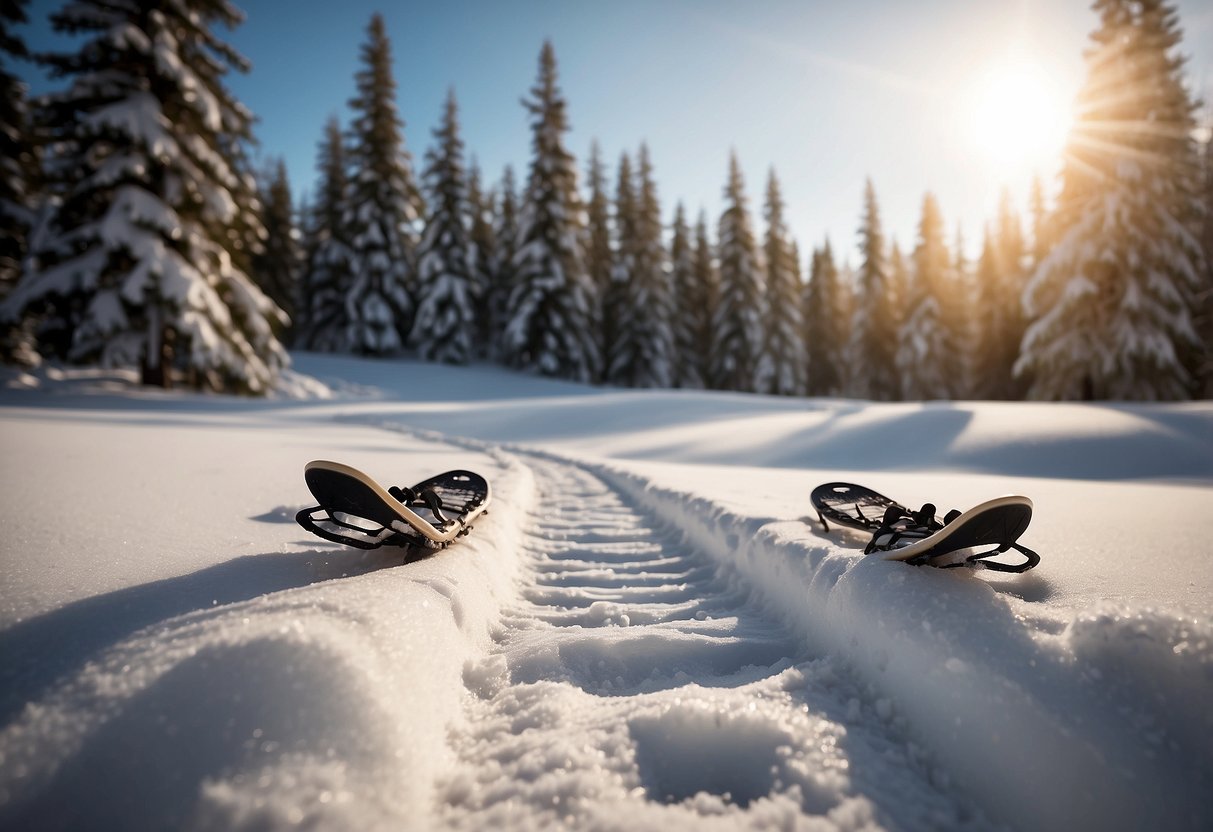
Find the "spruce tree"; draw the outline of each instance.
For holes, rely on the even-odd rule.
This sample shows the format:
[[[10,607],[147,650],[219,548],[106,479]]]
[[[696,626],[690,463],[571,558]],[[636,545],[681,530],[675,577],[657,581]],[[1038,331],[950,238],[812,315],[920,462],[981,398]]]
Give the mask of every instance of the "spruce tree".
[[[512,166],[506,165],[499,187],[493,220],[493,228],[496,241],[496,255],[494,259],[494,269],[488,289],[487,305],[490,311],[490,328],[489,355],[500,360],[505,360],[504,334],[508,319],[508,309],[509,299],[516,283],[513,263],[517,248],[519,227],[517,191]]]
[[[563,144],[568,125],[565,100],[558,86],[555,54],[550,42],[545,42],[540,58],[539,77],[525,105],[532,117],[533,156],[519,223],[518,246],[513,261],[514,285],[509,298],[503,344],[507,363],[547,375],[588,382],[597,378],[600,357],[594,326],[595,291],[583,257],[583,207],[578,193],[576,163]]]
[[[849,379],[844,386],[848,394],[856,397],[887,401],[897,398],[900,389],[895,360],[897,340],[896,317],[893,311],[885,240],[875,193],[869,179],[865,186],[864,211],[860,229],[860,249],[863,260],[857,275],[848,356]]]
[[[37,252],[40,269],[26,276],[5,303],[6,316],[36,315],[59,332],[44,330],[44,345],[71,361],[140,367],[143,383],[168,386],[176,366],[197,386],[254,393],[268,390],[288,360],[271,327],[285,324],[285,314],[255,286],[241,266],[248,260],[247,239],[265,234],[246,206],[257,201],[244,149],[251,136],[252,116],[222,84],[225,72],[248,69],[244,59],[210,30],[215,23],[233,27],[242,15],[228,3],[183,1],[168,7],[77,2],[52,17],[55,30],[84,38],[77,52],[45,56],[56,77],[71,76],[71,87],[48,98],[48,120],[56,150],[51,183],[61,196],[44,248]]]
[[[909,400],[949,399],[955,384],[955,371],[952,365],[957,349],[950,330],[942,320],[941,296],[951,285],[951,258],[944,239],[945,229],[941,212],[934,196],[928,192],[923,201],[917,243],[913,256],[913,271],[909,278],[906,305],[908,312],[900,333],[896,358],[902,398]]]
[[[830,241],[826,239],[822,248],[814,251],[808,283],[805,287],[803,304],[804,334],[807,357],[808,393],[815,396],[828,396],[837,394],[842,387],[845,358],[844,308],[842,303],[839,271],[835,262]]]
[[[672,326],[674,333],[674,360],[673,385],[680,388],[701,389],[705,386],[702,372],[701,347],[702,305],[706,304],[705,292],[696,269],[696,246],[686,219],[683,203],[679,202],[675,208],[670,249],[671,282],[674,294]]]
[[[10,69],[9,60],[28,58],[28,52],[22,39],[13,31],[13,27],[26,22],[23,0],[9,0],[0,4],[0,299],[4,298],[18,280],[27,248],[27,238],[33,222],[34,207],[33,202],[38,167],[30,132],[26,87]]]
[[[603,367],[603,380],[611,384],[626,386],[630,383],[626,373],[631,345],[627,341],[626,327],[630,300],[629,292],[636,266],[636,252],[640,236],[638,200],[630,157],[626,152],[621,155],[618,165],[612,224],[614,240],[609,281],[600,297]]]
[[[435,144],[427,153],[424,180],[429,190],[430,210],[418,252],[417,308],[411,341],[423,359],[454,364],[466,364],[475,350],[477,328],[475,310],[480,288],[474,274],[470,235],[471,217],[463,158],[463,143],[459,135],[457,105],[453,90],[448,96],[440,126],[434,132]]]
[[[1181,33],[1173,6],[1160,0],[1099,0],[1093,5],[1101,19],[1086,57],[1087,76],[1079,96],[1079,111],[1067,149],[1058,204],[1059,241],[1034,274],[1023,298],[1031,319],[1015,370],[1031,377],[1030,396],[1039,399],[1174,399],[1188,396],[1194,380],[1184,358],[1196,352],[1199,340],[1193,324],[1193,310],[1204,259],[1197,240],[1199,207],[1196,191],[1198,159],[1192,134],[1194,106],[1182,78],[1184,59],[1178,53]]]
[[[345,224],[348,189],[348,181],[343,140],[338,120],[334,116],[327,121],[324,135],[319,145],[317,164],[319,179],[317,200],[312,209],[300,303],[302,319],[298,342],[308,349],[332,352],[351,352],[354,346],[350,339],[352,332],[346,312],[346,301],[353,278],[352,265],[353,257]]]
[[[693,262],[693,293],[688,296],[684,303],[683,314],[692,319],[699,375],[705,387],[711,383],[711,358],[715,339],[714,322],[719,303],[720,287],[719,273],[713,245],[709,237],[707,214],[701,209],[696,223]]]
[[[294,208],[285,163],[280,159],[270,173],[265,176],[260,184],[260,201],[263,208],[263,219],[266,235],[260,251],[253,256],[252,277],[265,294],[286,313],[291,322],[288,332],[295,333],[301,291],[299,283],[302,260],[299,231],[296,225]]]
[[[1203,334],[1202,354],[1198,366],[1198,395],[1204,398],[1213,398],[1213,134],[1205,140],[1203,158],[1203,207],[1204,211],[1201,240],[1205,261],[1203,288],[1198,294],[1196,320],[1197,331]]]
[[[772,169],[769,174],[765,207],[766,233],[764,247],[766,274],[766,343],[757,374],[759,391],[781,395],[803,395],[807,390],[806,361],[801,310],[801,283],[798,276],[797,257],[784,220],[784,204],[776,172]]]
[[[424,203],[414,178],[410,156],[404,146],[403,123],[396,106],[390,44],[381,14],[374,14],[361,55],[364,66],[356,75],[357,95],[350,103],[355,112],[349,149],[350,191],[344,222],[353,254],[352,279],[346,301],[350,347],[356,352],[373,355],[391,354],[403,347],[411,330],[415,311],[417,225],[425,213]]]
[[[476,289],[475,319],[476,323],[478,354],[486,357],[491,351],[491,346],[494,340],[494,319],[496,314],[492,302],[492,290],[499,267],[499,256],[497,234],[494,223],[495,205],[495,196],[492,191],[485,192],[482,187],[479,167],[474,158],[469,168],[468,185],[468,202],[471,218],[469,237],[471,256],[471,268]]]
[[[615,320],[606,303],[612,292],[611,288],[614,269],[614,254],[612,244],[611,200],[607,190],[606,174],[599,146],[595,140],[591,146],[588,174],[590,197],[587,206],[587,225],[586,266],[594,285],[597,302],[595,316],[600,328],[598,335],[601,354],[607,357],[615,336]]]
[[[610,382],[626,386],[664,388],[672,385],[674,340],[672,325],[672,293],[662,240],[662,226],[655,182],[647,149],[643,144],[639,152],[635,188],[627,180],[629,166],[623,160],[620,173],[618,266],[612,285],[618,295],[617,315],[607,377]]]
[[[752,229],[741,171],[735,154],[730,154],[728,179],[724,193],[726,205],[718,224],[719,278],[719,295],[713,323],[713,343],[709,377],[713,388],[755,392],[758,382],[757,372],[765,347],[765,285],[758,248]]]

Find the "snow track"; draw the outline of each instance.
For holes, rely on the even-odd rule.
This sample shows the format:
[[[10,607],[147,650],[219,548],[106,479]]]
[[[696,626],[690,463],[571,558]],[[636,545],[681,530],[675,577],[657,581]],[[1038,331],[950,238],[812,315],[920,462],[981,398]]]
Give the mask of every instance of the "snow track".
[[[832,661],[808,656],[805,643],[762,608],[733,576],[687,542],[679,529],[663,526],[643,509],[581,465],[530,456],[538,497],[524,536],[525,576],[518,603],[504,610],[491,654],[465,668],[465,682],[473,693],[465,725],[453,738],[461,763],[439,789],[444,821],[457,828],[534,828],[561,823],[580,829],[617,828],[624,817],[650,828],[857,828],[875,824],[892,828],[985,828],[982,815],[952,792],[921,750],[907,741],[887,702],[856,688]]]

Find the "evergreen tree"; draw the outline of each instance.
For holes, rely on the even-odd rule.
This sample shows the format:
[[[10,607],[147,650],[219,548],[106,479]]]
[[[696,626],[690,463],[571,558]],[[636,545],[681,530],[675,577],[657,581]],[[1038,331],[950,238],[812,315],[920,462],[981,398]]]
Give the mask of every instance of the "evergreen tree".
[[[609,356],[615,335],[615,322],[613,312],[608,306],[612,291],[612,278],[614,270],[614,254],[612,246],[611,201],[607,191],[606,175],[598,144],[595,140],[591,146],[588,174],[590,197],[587,207],[587,226],[586,265],[595,289],[595,295],[598,302],[595,315],[600,324],[599,343],[602,355]]]
[[[942,214],[934,196],[929,193],[923,199],[918,241],[913,255],[914,267],[909,279],[906,305],[908,313],[898,341],[897,360],[902,397],[908,400],[944,399],[951,396],[955,378],[951,364],[957,350],[950,330],[942,320],[941,295],[949,289],[952,263],[944,238],[945,229]],[[900,254],[895,250],[896,259],[900,260]]]
[[[850,395],[877,400],[891,400],[896,398],[900,389],[894,355],[897,342],[896,320],[890,295],[890,279],[883,231],[874,189],[869,179],[865,187],[864,212],[860,229],[860,248],[863,259],[857,277],[851,326],[848,361],[850,378],[844,386]]]
[[[597,378],[600,356],[594,326],[595,290],[583,258],[583,208],[578,192],[575,162],[562,141],[568,126],[565,101],[557,85],[556,59],[550,42],[545,42],[540,58],[539,78],[525,104],[532,116],[533,154],[528,183],[519,223],[518,246],[512,262],[515,282],[508,303],[508,320],[504,333],[504,353],[509,364],[549,375],[587,382]]]
[[[626,386],[662,388],[672,386],[674,339],[672,324],[673,297],[662,242],[662,227],[654,177],[647,149],[642,145],[639,153],[635,191],[627,179],[629,168],[625,157],[620,166],[620,191],[618,205],[619,237],[617,267],[612,286],[618,294],[618,306],[613,309],[617,315],[607,377],[610,382]]]
[[[471,217],[463,158],[463,143],[459,135],[456,100],[453,91],[448,96],[441,125],[433,132],[437,144],[427,152],[424,179],[429,189],[431,207],[418,253],[417,309],[411,340],[423,359],[464,365],[472,357],[477,335],[476,308],[480,287],[473,270],[473,255],[470,237]]]
[[[1195,296],[1204,264],[1198,240],[1197,152],[1192,135],[1194,106],[1182,79],[1183,59],[1177,52],[1181,34],[1173,6],[1160,0],[1099,0],[1093,5],[1101,19],[1087,55],[1087,77],[1079,97],[1079,111],[1067,150],[1058,205],[1059,241],[1034,274],[1023,299],[1032,319],[1015,372],[1032,376],[1030,396],[1040,399],[1173,399],[1188,396],[1193,379],[1183,357],[1195,354],[1199,340],[1192,321]]]
[[[755,392],[758,382],[757,373],[765,345],[765,287],[759,252],[752,229],[741,171],[735,154],[730,154],[728,181],[724,193],[726,205],[718,224],[719,268],[719,296],[713,324],[714,336],[709,377],[714,388]]]
[[[1049,217],[1045,199],[1043,184],[1037,175],[1032,181],[1029,199],[1029,209],[1031,214],[1032,228],[1032,243],[1031,258],[1033,270],[1044,260],[1054,243],[1048,225]]]
[[[814,251],[808,283],[805,287],[803,304],[804,336],[807,354],[809,395],[826,396],[838,394],[843,385],[842,371],[845,367],[845,354],[844,310],[841,295],[840,277],[828,238],[821,249]]]
[[[27,248],[27,237],[33,222],[33,194],[37,177],[37,162],[31,138],[25,85],[10,70],[8,63],[11,58],[28,58],[28,53],[24,43],[12,30],[14,26],[26,22],[25,0],[9,0],[0,4],[0,299],[4,298],[18,279]]]
[[[608,383],[627,386],[629,382],[626,372],[628,360],[625,329],[630,303],[630,286],[636,266],[636,253],[639,243],[639,207],[631,161],[627,153],[622,153],[618,165],[613,217],[614,243],[611,261],[610,279],[600,299],[602,330],[603,380]]]
[[[1205,398],[1213,398],[1213,134],[1205,140],[1203,159],[1203,173],[1204,193],[1203,200],[1202,247],[1205,259],[1203,290],[1198,294],[1197,331],[1203,333],[1203,352],[1198,369],[1199,395]]]
[[[290,319],[292,332],[297,331],[294,325],[297,318],[300,292],[299,282],[302,259],[298,229],[295,222],[294,209],[285,163],[280,159],[262,185],[260,201],[264,208],[263,214],[266,236],[260,251],[253,258],[252,276],[259,287]]]
[[[393,353],[404,346],[413,323],[415,309],[417,224],[425,212],[424,203],[413,176],[411,158],[404,146],[403,125],[395,103],[396,86],[391,67],[391,50],[381,14],[373,14],[368,30],[368,40],[361,50],[364,67],[356,76],[358,95],[349,103],[355,111],[349,153],[351,166],[350,191],[344,223],[354,256],[351,285],[346,300],[350,346],[356,352],[374,355]]]
[[[797,257],[784,220],[784,203],[776,174],[772,168],[768,181],[765,209],[767,228],[764,246],[766,273],[766,342],[758,373],[758,390],[779,395],[803,395],[807,390],[806,364],[801,307],[801,282],[798,276]]]
[[[674,349],[673,385],[681,388],[700,389],[704,387],[701,354],[703,319],[703,306],[706,302],[705,289],[697,273],[696,246],[687,222],[683,205],[680,201],[675,209],[670,250],[671,282],[674,293],[673,313]]]
[[[473,158],[468,175],[468,203],[471,214],[470,236],[471,268],[476,290],[475,318],[479,353],[483,356],[489,354],[494,338],[494,324],[495,312],[492,303],[492,290],[499,268],[499,256],[497,234],[494,222],[494,207],[495,197],[492,191],[486,192],[482,189],[479,167]]]
[[[517,191],[512,167],[507,165],[503,172],[493,222],[497,248],[492,278],[488,290],[488,305],[490,312],[490,355],[504,360],[504,334],[508,319],[507,310],[511,294],[516,283],[513,263],[516,252],[519,232]]]
[[[952,394],[954,398],[969,399],[974,397],[977,386],[974,357],[977,340],[976,325],[974,318],[976,304],[974,297],[974,274],[965,253],[966,244],[962,229],[958,222],[953,249],[953,292],[955,296],[955,304],[959,312],[956,323],[950,331],[955,341],[956,362],[953,366],[957,375],[952,381]]]
[[[169,386],[173,366],[180,366],[195,385],[257,393],[267,391],[288,359],[271,326],[285,324],[285,315],[254,285],[240,265],[249,257],[243,240],[264,234],[244,205],[257,202],[243,147],[251,137],[252,116],[222,84],[227,70],[247,70],[246,61],[211,32],[212,24],[238,25],[242,15],[227,2],[182,1],[169,7],[76,2],[51,18],[57,31],[85,38],[78,52],[45,57],[55,75],[74,78],[69,88],[48,98],[48,118],[57,152],[51,172],[60,197],[45,248],[37,252],[40,270],[27,275],[5,302],[5,316],[39,315],[46,324],[43,343],[69,360],[113,366],[140,366],[144,383]]]
[[[326,123],[325,133],[319,145],[317,168],[320,176],[317,201],[312,210],[300,304],[302,318],[299,342],[309,349],[334,352],[351,352],[355,345],[349,340],[352,332],[346,312],[346,301],[353,278],[352,267],[353,257],[345,224],[348,180],[341,128],[335,116]]]
[[[712,244],[709,237],[707,217],[702,209],[699,214],[695,230],[692,291],[684,300],[683,315],[691,320],[696,344],[696,359],[699,377],[705,387],[711,382],[711,356],[715,339],[714,324],[716,311],[719,306],[720,285],[719,274]]]

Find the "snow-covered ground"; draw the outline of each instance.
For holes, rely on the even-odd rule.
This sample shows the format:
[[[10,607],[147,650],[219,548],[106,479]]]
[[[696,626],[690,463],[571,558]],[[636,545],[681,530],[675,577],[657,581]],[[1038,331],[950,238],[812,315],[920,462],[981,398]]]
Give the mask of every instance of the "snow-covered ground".
[[[5,461],[0,566],[0,829],[542,828],[613,829],[1213,829],[1213,406],[1207,403],[1150,406],[993,403],[893,404],[585,388],[482,367],[460,369],[298,354],[291,396],[265,401],[136,391],[120,373],[7,374],[0,398],[0,451]],[[1037,513],[1023,541],[1042,555],[1041,566],[1023,576],[911,567],[861,556],[862,539],[810,523],[809,490],[834,479],[853,479],[908,502],[963,508],[1008,491],[1032,496]],[[397,551],[354,552],[307,535],[292,519],[309,501],[301,466],[314,457],[348,462],[386,483],[406,484],[448,467],[477,468],[492,481],[494,506],[464,543],[405,565]]]

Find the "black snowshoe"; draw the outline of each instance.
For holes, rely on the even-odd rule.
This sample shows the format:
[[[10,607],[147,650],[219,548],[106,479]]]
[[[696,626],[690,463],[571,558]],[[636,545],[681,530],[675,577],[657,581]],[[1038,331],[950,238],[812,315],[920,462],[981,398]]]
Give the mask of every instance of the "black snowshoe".
[[[828,520],[847,527],[871,532],[872,536],[865,549],[865,554],[880,553],[888,560],[900,560],[913,565],[930,565],[939,567],[980,566],[994,571],[1022,573],[1036,566],[1040,559],[1036,553],[1017,542],[1030,523],[1033,505],[1029,498],[1022,496],[1006,496],[987,501],[963,513],[953,510],[940,521],[933,504],[927,503],[919,511],[913,511],[885,496],[859,485],[833,481],[819,486],[812,492],[811,501],[825,530],[829,531]],[[1011,549],[1021,553],[1025,559],[1022,563],[1008,563],[989,559]],[[995,547],[966,555],[959,560],[945,556],[971,549],[990,546]]]
[[[491,497],[488,482],[478,474],[463,470],[453,470],[427,479],[409,488],[384,488],[364,473],[348,465],[326,461],[312,461],[305,466],[305,481],[319,505],[299,511],[295,519],[305,529],[327,540],[363,549],[373,549],[383,546],[418,546],[439,550],[471,530],[471,522],[487,510]]]

